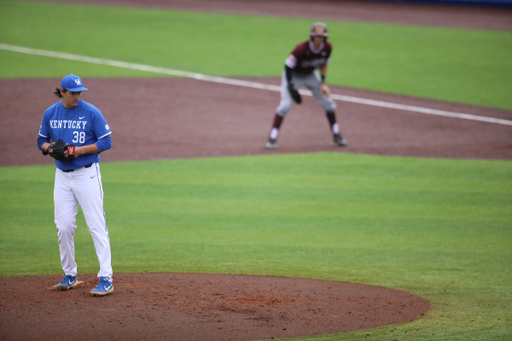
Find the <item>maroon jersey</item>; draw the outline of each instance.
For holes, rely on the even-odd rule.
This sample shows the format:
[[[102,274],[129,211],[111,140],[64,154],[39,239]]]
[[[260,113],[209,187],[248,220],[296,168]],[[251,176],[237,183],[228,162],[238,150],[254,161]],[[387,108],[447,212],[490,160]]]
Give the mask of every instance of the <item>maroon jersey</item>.
[[[302,74],[306,74],[310,73],[326,64],[330,61],[330,57],[332,46],[330,42],[324,42],[318,50],[314,50],[312,41],[306,41],[296,46],[295,48],[285,61],[285,64],[296,72]]]

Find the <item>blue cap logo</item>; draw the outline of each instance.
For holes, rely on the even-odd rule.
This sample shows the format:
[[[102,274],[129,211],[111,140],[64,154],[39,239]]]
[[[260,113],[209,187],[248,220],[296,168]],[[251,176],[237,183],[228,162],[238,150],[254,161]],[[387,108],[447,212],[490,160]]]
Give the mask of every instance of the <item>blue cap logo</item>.
[[[82,81],[80,77],[72,74],[69,75],[64,77],[61,82],[61,88],[74,92],[87,91],[88,89],[82,86]]]

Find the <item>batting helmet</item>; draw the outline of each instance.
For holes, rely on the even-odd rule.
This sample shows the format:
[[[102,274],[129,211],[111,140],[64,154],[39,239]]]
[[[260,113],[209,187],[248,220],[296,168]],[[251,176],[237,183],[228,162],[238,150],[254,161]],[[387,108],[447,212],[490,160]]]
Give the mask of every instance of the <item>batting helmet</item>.
[[[323,23],[321,22],[317,22],[312,25],[310,32],[310,37],[319,36],[323,36],[323,37],[327,38],[328,36],[327,26]]]

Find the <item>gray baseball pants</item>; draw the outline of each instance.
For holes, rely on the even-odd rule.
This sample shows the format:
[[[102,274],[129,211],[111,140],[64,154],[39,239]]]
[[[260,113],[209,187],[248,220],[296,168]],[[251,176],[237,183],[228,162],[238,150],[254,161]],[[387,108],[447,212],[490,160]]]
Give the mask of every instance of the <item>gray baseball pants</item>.
[[[292,71],[292,81],[296,89],[304,86],[310,90],[316,100],[326,112],[334,112],[336,108],[335,102],[324,93],[320,92],[321,81],[316,71],[310,73],[305,75]],[[283,70],[281,85],[281,100],[279,105],[276,110],[276,112],[280,117],[285,117],[290,109],[293,100],[287,88],[288,83],[286,79],[286,75]]]

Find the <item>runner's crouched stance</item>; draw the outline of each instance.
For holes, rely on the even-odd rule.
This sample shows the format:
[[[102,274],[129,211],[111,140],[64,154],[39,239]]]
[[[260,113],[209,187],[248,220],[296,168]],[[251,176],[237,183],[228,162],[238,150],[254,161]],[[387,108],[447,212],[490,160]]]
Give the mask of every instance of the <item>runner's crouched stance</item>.
[[[98,286],[91,290],[92,296],[103,296],[114,292],[112,276],[111,251],[109,237],[103,205],[103,190],[99,163],[100,153],[111,148],[112,144],[110,128],[100,111],[92,105],[80,99],[81,93],[89,89],[83,87],[81,78],[75,75],[68,75],[62,79],[61,84],[53,93],[61,100],[47,109],[43,116],[37,141],[38,146],[44,155],[48,154],[54,158],[56,166],[54,193],[54,217],[58,235],[61,263],[65,275],[62,281],[55,286],[57,291],[67,290],[77,286],[77,265],[75,261],[75,252],[74,237],[77,226],[76,217],[79,204],[82,209],[88,228],[93,240],[100,267]]]
[[[327,42],[328,32],[325,24],[319,22],[312,25],[310,32],[310,40],[297,45],[285,62],[285,67],[282,75],[281,88],[281,100],[279,105],[276,110],[272,127],[266,145],[266,149],[277,149],[277,140],[281,124],[291,107],[292,101],[300,104],[302,100],[301,96],[297,90],[302,86],[307,87],[312,93],[317,102],[321,105],[325,112],[328,120],[333,137],[334,143],[342,147],[347,145],[347,141],[342,138],[335,114],[336,104],[330,97],[330,89],[325,83],[326,74],[332,48],[331,43]],[[318,68],[320,71],[320,77],[316,71]]]

